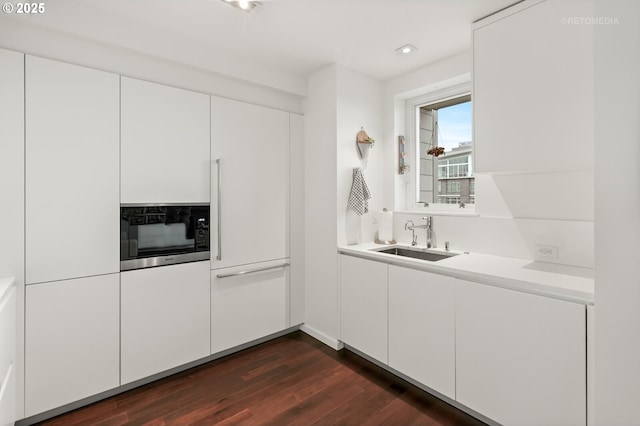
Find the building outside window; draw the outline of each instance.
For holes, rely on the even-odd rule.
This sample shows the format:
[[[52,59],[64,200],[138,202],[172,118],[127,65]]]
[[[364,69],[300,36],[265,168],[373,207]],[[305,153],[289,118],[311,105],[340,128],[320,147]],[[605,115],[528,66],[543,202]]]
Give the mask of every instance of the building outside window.
[[[438,165],[438,202],[446,204],[458,204],[462,202],[466,204],[473,204],[475,201],[475,180],[472,174],[472,142],[462,142],[456,147],[446,152],[437,159]],[[447,182],[443,186],[441,182]]]

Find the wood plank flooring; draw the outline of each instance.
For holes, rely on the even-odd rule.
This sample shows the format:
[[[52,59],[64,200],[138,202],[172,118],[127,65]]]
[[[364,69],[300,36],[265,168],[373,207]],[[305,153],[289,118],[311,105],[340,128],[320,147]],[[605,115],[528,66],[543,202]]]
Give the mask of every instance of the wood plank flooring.
[[[483,423],[413,386],[354,354],[344,350],[337,352],[301,332],[291,334],[110,398],[39,424],[52,426],[99,425],[142,425],[151,426],[174,425],[437,425],[475,426]]]

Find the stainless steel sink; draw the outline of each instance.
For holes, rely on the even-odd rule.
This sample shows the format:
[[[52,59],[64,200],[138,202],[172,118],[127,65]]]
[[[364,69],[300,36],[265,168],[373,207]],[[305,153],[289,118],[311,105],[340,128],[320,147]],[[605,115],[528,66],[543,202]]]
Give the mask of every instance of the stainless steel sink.
[[[405,248],[395,247],[381,250],[376,249],[375,252],[390,254],[398,256],[414,258],[433,262],[448,258],[457,255],[453,253],[448,254],[440,253],[436,253],[429,251],[420,250]]]

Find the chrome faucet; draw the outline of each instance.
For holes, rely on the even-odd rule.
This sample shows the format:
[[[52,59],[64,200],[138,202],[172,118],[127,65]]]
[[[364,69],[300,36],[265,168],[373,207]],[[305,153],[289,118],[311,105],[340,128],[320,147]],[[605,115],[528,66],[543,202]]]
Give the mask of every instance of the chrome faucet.
[[[425,224],[426,230],[426,240],[427,248],[431,248],[432,246],[432,227],[433,229],[432,222],[432,217],[430,216],[428,217],[424,217],[421,219],[426,220],[426,226]]]
[[[405,230],[412,230],[412,240],[411,245],[416,247],[417,243],[417,238],[415,234],[415,229],[424,228],[426,231],[426,244],[427,248],[432,248],[432,218],[433,217],[429,216],[421,218],[427,222],[423,225],[415,225],[413,221],[409,219],[405,224]]]
[[[412,220],[408,220],[405,224],[405,230],[411,230],[412,232],[412,239],[411,244],[412,246],[416,246],[417,244],[417,237],[415,234],[415,225],[413,221]]]

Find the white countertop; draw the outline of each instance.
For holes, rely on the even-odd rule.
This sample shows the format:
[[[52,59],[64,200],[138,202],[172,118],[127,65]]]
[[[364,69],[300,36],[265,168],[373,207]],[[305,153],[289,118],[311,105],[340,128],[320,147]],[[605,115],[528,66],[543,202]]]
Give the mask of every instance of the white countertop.
[[[14,277],[0,277],[0,305],[1,305],[6,293],[8,293],[8,292],[14,284],[15,280]]]
[[[422,247],[412,247],[408,245],[398,244],[388,246],[372,243],[338,247],[338,253],[346,254],[406,267],[428,271],[466,280],[579,303],[594,304],[594,273],[592,269],[537,262],[527,260],[474,253],[467,254],[457,251],[450,251],[460,255],[433,262],[371,251],[394,247],[405,247],[415,249],[426,249]],[[445,252],[441,249],[429,249],[430,252]]]

